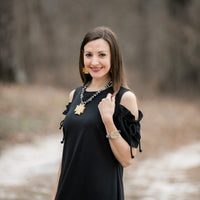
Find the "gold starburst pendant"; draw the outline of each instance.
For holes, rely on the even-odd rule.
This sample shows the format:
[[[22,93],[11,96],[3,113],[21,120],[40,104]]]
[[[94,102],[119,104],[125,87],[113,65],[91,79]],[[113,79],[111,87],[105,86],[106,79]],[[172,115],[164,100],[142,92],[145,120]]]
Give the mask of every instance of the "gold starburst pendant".
[[[78,105],[77,105],[74,111],[76,115],[79,115],[83,113],[85,109],[85,104],[81,103]]]

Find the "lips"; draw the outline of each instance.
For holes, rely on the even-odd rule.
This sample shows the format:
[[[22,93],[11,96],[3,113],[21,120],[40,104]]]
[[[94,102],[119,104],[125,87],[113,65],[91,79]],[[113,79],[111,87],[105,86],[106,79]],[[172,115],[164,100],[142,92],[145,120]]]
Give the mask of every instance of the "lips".
[[[90,69],[94,72],[98,72],[104,67],[91,67]]]

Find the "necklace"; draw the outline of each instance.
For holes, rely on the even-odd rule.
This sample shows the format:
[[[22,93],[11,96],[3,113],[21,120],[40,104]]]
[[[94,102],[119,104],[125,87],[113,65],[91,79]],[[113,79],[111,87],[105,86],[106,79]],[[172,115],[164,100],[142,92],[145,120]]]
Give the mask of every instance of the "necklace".
[[[74,112],[76,115],[80,115],[80,114],[84,113],[84,111],[86,107],[85,107],[87,103],[91,102],[92,100],[104,90],[111,86],[112,82],[111,80],[109,83],[105,85],[102,89],[99,90],[93,95],[88,99],[84,101],[83,100],[83,96],[85,91],[88,86],[89,85],[86,85],[82,88],[80,96],[81,102],[79,105],[77,105],[74,111]]]

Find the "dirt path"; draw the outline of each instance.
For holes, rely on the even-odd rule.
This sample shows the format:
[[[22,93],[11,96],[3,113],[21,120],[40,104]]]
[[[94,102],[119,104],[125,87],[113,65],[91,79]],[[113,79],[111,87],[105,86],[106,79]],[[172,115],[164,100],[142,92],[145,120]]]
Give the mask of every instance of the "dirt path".
[[[138,161],[132,166],[126,169],[124,175],[126,200],[186,200],[190,199],[195,200],[199,200],[200,194],[200,143],[196,143],[179,148],[175,151],[165,154],[159,158],[148,158]],[[55,135],[39,139],[30,144],[17,145],[11,149],[4,152],[0,158],[0,200],[41,200],[50,199],[52,194],[62,150],[62,145],[59,144],[60,136]]]
[[[67,101],[67,91],[51,87],[10,85],[0,85],[0,174],[0,200],[42,200],[51,199],[51,195],[55,186],[57,171],[62,152],[60,142],[62,135],[58,133],[58,129],[59,123],[63,117],[62,112],[65,108]],[[125,169],[124,178],[125,182],[126,200],[200,200],[200,166],[199,162],[200,156],[200,120],[200,101],[196,100],[153,95],[150,97],[144,97],[137,101],[140,108],[144,114],[144,118],[142,121],[142,143],[143,153],[137,155],[134,164],[129,168]],[[54,136],[49,133],[57,132]]]
[[[200,142],[184,146],[174,151],[165,154],[159,158],[149,158],[142,161],[141,160],[135,169],[133,165],[132,167],[127,169],[125,175],[127,200],[151,200],[187,200],[189,199],[196,200],[200,199]]]
[[[12,149],[8,149],[3,152],[0,157],[0,200],[29,200],[50,199],[52,192],[56,179],[56,175],[58,170],[58,166],[61,159],[62,147],[60,143],[61,135],[52,135],[40,138],[39,137],[31,143],[22,144],[14,146]]]

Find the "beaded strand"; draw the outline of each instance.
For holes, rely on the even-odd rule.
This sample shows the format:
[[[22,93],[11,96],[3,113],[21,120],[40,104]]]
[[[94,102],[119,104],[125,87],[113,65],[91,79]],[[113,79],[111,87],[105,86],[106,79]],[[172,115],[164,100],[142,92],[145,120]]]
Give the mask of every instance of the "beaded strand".
[[[82,104],[86,104],[90,102],[99,94],[105,89],[106,89],[111,86],[112,82],[111,80],[109,83],[104,86],[105,87],[99,90],[93,95],[88,99],[85,101],[83,101],[83,96],[85,91],[88,86],[89,85],[86,85],[82,88],[80,97],[81,101]]]

